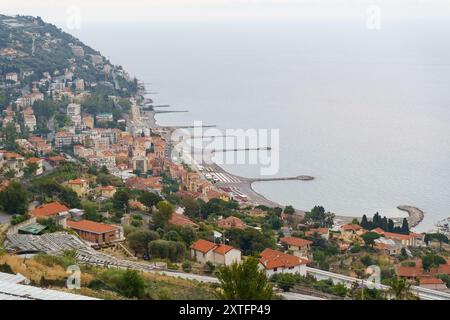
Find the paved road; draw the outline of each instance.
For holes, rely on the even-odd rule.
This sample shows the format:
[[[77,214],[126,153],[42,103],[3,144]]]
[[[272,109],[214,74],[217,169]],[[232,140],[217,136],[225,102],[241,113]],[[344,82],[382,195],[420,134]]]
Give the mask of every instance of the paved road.
[[[153,271],[149,271],[152,272],[159,273],[165,275],[173,277],[178,277],[189,280],[196,280],[201,282],[212,283],[219,283],[219,281],[217,278],[209,276],[204,276],[195,274],[185,273],[173,271],[160,270],[157,270]]]
[[[297,293],[289,292],[284,292],[280,294],[283,297],[287,300],[327,300],[325,299],[313,296],[306,295]]]
[[[189,280],[196,280],[201,282],[214,283],[218,283],[219,281],[217,278],[209,276],[205,276],[193,274],[177,272],[165,271],[155,271],[155,272],[169,276],[178,277]],[[325,300],[325,299],[313,296],[290,292],[284,292],[280,294],[284,299],[289,300]]]
[[[11,221],[12,216],[8,214],[4,213],[0,213],[0,224],[4,224],[9,223],[10,219]]]

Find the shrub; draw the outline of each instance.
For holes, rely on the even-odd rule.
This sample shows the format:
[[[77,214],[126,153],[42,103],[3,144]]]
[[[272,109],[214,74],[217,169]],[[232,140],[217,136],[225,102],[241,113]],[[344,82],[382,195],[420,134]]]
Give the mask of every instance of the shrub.
[[[189,261],[185,261],[182,265],[183,272],[184,271],[189,273],[192,269],[192,265]]]
[[[158,258],[167,259],[173,262],[180,261],[184,258],[186,250],[185,244],[178,242],[163,240],[154,240],[149,243],[149,252],[150,256]]]

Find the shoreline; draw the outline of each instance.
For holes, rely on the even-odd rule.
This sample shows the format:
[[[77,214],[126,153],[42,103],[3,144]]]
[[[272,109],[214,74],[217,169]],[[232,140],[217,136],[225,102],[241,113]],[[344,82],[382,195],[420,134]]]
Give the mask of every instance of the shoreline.
[[[202,166],[211,168],[222,175],[232,178],[236,182],[219,182],[213,184],[218,188],[238,188],[241,193],[247,197],[252,204],[257,205],[264,205],[270,207],[277,207],[284,208],[285,206],[278,203],[257,192],[253,187],[254,182],[264,182],[289,180],[310,181],[316,178],[308,175],[300,175],[296,177],[264,179],[242,177],[233,174],[227,171],[219,165],[210,160],[209,164],[202,163]],[[411,229],[416,227],[424,220],[424,212],[419,208],[409,205],[400,205],[396,208],[408,214],[406,218]],[[161,128],[166,127],[158,125],[156,118],[156,110],[151,111],[147,111],[146,114],[149,114],[147,121],[149,121],[150,128]],[[361,217],[340,215],[336,214],[335,217],[345,223],[349,223],[354,219],[361,219]],[[295,210],[295,214],[304,215],[307,210],[294,208]],[[401,223],[404,217],[389,217],[396,223]],[[194,169],[198,172],[206,179],[203,173],[197,168]]]

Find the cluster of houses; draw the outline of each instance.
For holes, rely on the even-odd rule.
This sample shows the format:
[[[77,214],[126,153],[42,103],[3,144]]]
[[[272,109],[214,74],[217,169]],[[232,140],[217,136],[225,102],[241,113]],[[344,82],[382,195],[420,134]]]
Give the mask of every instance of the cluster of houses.
[[[234,263],[240,263],[242,260],[241,251],[238,249],[228,245],[222,244],[217,244],[203,239],[199,239],[190,246],[191,257],[198,262],[203,264],[210,263],[217,265],[224,265],[228,266]],[[268,277],[280,273],[288,273],[306,275],[306,267],[308,260],[297,256],[285,253],[284,252],[267,248],[260,254],[259,265],[259,269],[264,271]]]
[[[70,229],[77,233],[81,238],[89,243],[97,245],[101,245],[123,240],[123,229],[119,226],[106,224],[83,219],[84,211],[79,209],[70,209],[64,205],[58,202],[52,202],[37,206],[29,213],[32,218],[24,225],[18,228],[18,233],[31,234],[40,234],[44,231],[46,227],[39,223],[39,219],[52,219],[56,224],[68,229]]]
[[[398,277],[406,279],[414,284],[418,283],[421,287],[425,287],[430,289],[446,291],[450,291],[446,286],[445,282],[440,278],[436,275],[443,275],[450,276],[450,259],[447,259],[445,264],[440,264],[439,266],[430,268],[429,270],[425,270],[421,259],[412,259],[414,260],[405,261],[401,264],[397,265],[395,269]]]
[[[422,247],[426,245],[424,240],[425,238],[425,234],[419,233],[409,232],[409,234],[402,234],[390,232],[387,232],[380,228],[377,228],[370,231],[378,234],[380,237],[375,240],[375,248],[390,255],[400,255],[401,249],[411,247]],[[340,238],[347,243],[363,242],[362,236],[369,231],[363,228],[357,224],[346,224],[339,227],[340,234]]]

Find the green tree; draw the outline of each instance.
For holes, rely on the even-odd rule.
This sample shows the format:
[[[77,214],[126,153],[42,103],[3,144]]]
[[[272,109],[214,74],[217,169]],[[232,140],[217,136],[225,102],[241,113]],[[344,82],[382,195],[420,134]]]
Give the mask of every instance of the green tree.
[[[275,246],[275,239],[271,236],[267,234],[264,234],[257,230],[250,228],[244,229],[244,230],[232,228],[225,231],[225,237],[230,239],[230,245],[238,247],[242,250],[244,255],[248,255],[257,254],[266,248]]]
[[[378,233],[372,232],[367,232],[362,235],[362,238],[366,246],[370,246],[373,248],[376,239],[380,238],[380,236]]]
[[[297,281],[297,277],[293,274],[287,273],[279,273],[281,274],[276,274],[272,280],[277,284],[277,286],[285,292],[289,291],[293,288]]]
[[[192,218],[199,218],[200,216],[201,207],[199,203],[194,199],[190,197],[184,197],[181,202],[181,205],[184,209],[184,214]]]
[[[314,225],[316,227],[332,227],[333,225],[334,214],[325,212],[325,211],[324,207],[320,206],[315,206],[310,212],[306,212],[305,215],[304,219],[306,223]]]
[[[388,289],[386,293],[388,298],[392,298],[396,300],[418,300],[418,297],[412,293],[411,288],[411,284],[406,281],[406,279],[402,279],[395,277],[394,276],[389,283],[390,288]]]
[[[400,231],[400,233],[408,235],[410,233],[409,229],[409,225],[407,219],[405,218],[404,217]]]
[[[179,242],[163,240],[154,240],[149,243],[149,255],[154,258],[168,259],[173,262],[181,261],[184,257],[186,252],[186,248],[184,244]]]
[[[439,242],[439,246],[440,252],[442,249],[442,243],[449,243],[449,240],[447,236],[441,233],[426,233],[424,241],[425,241],[427,245],[432,241],[435,240]]]
[[[131,249],[137,254],[142,255],[146,254],[148,257],[149,253],[148,250],[148,246],[151,241],[158,240],[160,237],[157,232],[143,229],[139,229],[132,232],[127,235],[127,242]]]
[[[133,270],[126,270],[123,274],[118,280],[116,285],[121,294],[122,294],[126,297],[133,298],[138,298],[142,299],[145,295],[145,283],[142,277],[137,271]]]
[[[157,212],[153,213],[152,217],[152,221],[153,227],[155,230],[159,228],[163,228],[166,227],[175,209],[173,205],[166,201],[160,201],[157,205]]]
[[[284,208],[284,213],[287,214],[293,214],[295,213],[295,209],[292,207],[294,206],[288,205]]]
[[[23,170],[25,179],[26,178],[28,178],[36,174],[36,170],[37,171],[39,167],[37,163],[29,163]]]
[[[3,190],[0,194],[0,205],[6,213],[15,214],[25,214],[28,209],[28,195],[27,191],[20,183],[16,182],[11,182],[11,184]]]
[[[426,254],[422,259],[422,263],[423,267],[425,270],[429,270],[434,267],[437,267],[442,264],[446,264],[447,262],[444,258],[438,255],[434,254]]]
[[[367,220],[367,216],[365,215],[364,214],[361,220],[361,227],[362,227],[367,230],[370,229],[369,221]]]
[[[149,211],[152,212],[153,208],[153,206],[157,205],[162,199],[160,196],[154,193],[150,192],[143,192],[138,199],[139,201],[149,208]]]
[[[114,195],[112,199],[114,209],[118,210],[116,211],[121,211],[128,212],[129,206],[128,202],[130,198],[130,194],[127,190],[121,189],[123,190],[118,190]]]
[[[182,239],[187,246],[191,245],[194,241],[196,241],[198,237],[196,231],[190,226],[183,226],[178,228],[178,232],[180,235]]]
[[[258,260],[254,258],[249,258],[240,264],[234,263],[230,266],[224,266],[219,269],[217,274],[220,284],[221,291],[218,298],[225,300],[270,300],[273,296],[273,290],[264,272],[258,268]]]
[[[9,151],[16,152],[19,150],[19,147],[17,143],[16,144],[16,139],[18,139],[18,134],[15,125],[12,123],[8,123],[7,125],[1,128],[1,132],[3,133],[4,144],[4,148]]]

